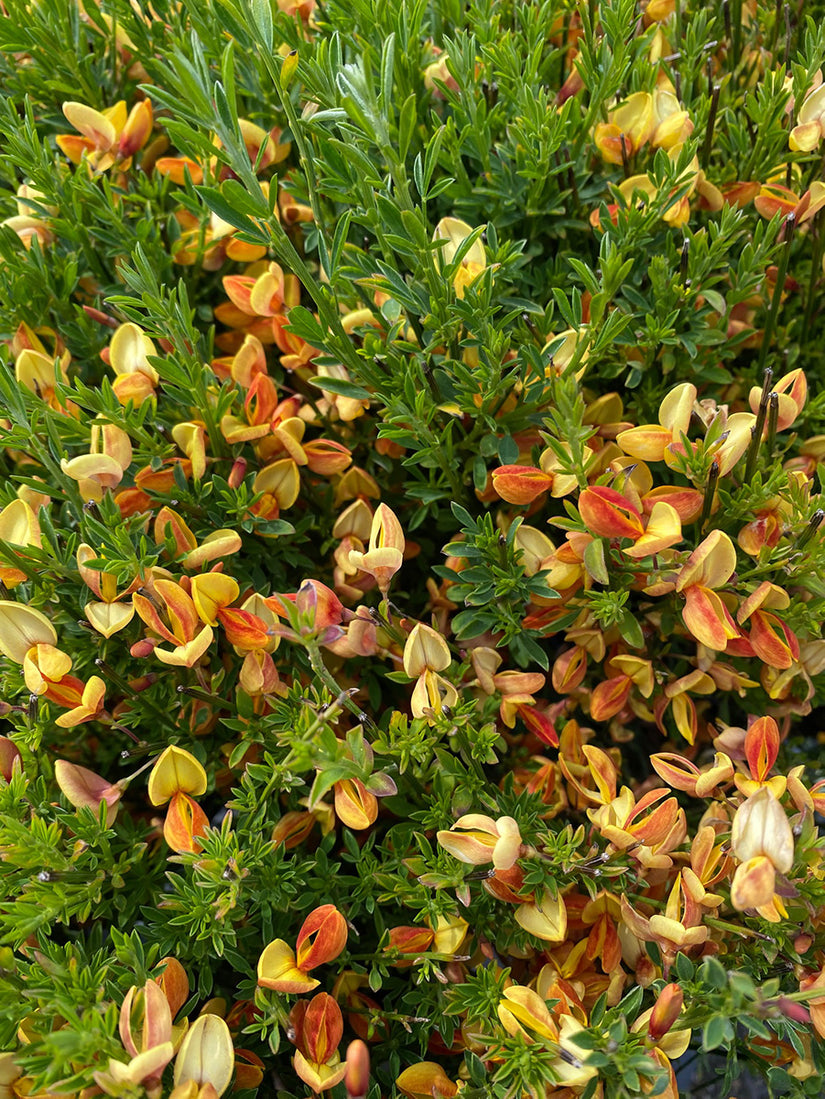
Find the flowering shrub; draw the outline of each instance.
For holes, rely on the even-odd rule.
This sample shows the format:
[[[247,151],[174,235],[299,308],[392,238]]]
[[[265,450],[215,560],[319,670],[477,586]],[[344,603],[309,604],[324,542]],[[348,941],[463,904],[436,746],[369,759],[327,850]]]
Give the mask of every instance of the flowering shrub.
[[[682,1059],[722,1051],[728,1088],[745,1065],[777,1095],[819,1096],[825,1060],[825,771],[818,759],[825,652],[823,317],[825,27],[794,8],[748,0],[715,6],[677,0],[459,4],[451,0],[186,0],[2,0],[0,125],[0,464],[0,1089],[5,1096],[212,1099],[225,1094],[346,1099],[678,1096]]]

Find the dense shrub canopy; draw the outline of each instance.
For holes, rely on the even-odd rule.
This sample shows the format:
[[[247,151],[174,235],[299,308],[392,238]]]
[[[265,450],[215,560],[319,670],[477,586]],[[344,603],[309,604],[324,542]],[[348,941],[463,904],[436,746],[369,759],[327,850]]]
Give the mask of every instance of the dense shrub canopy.
[[[825,27],[793,6],[727,0],[719,7],[687,0],[219,0],[4,0],[0,5],[0,724],[0,1092],[3,1096],[216,1099],[217,1095],[586,1099],[679,1094],[674,1065],[719,1050],[728,1087],[745,1066],[776,1094],[819,1096],[825,1063],[825,864],[817,814],[825,812],[819,695],[825,669],[823,313]]]

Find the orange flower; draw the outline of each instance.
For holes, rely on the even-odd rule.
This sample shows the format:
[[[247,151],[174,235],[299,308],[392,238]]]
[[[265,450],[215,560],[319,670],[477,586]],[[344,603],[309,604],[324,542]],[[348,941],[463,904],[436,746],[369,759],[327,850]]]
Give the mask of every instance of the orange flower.
[[[128,168],[132,157],[146,142],[152,129],[153,121],[151,102],[148,98],[134,105],[127,115],[126,103],[122,100],[101,112],[79,102],[64,102],[62,108],[64,116],[81,136],[70,134],[57,136],[56,143],[73,164],[80,164],[84,157],[93,171],[104,171],[116,164],[123,169]]]
[[[209,625],[203,625],[191,596],[186,593],[181,586],[170,580],[156,579],[153,585],[155,595],[162,605],[168,625],[163,620],[157,608],[158,604],[136,591],[132,597],[136,612],[152,633],[171,645],[171,650],[155,646],[154,653],[161,662],[169,665],[192,667],[198,662],[212,643],[213,631]]]
[[[724,651],[729,639],[738,638],[741,634],[725,604],[715,590],[728,582],[736,567],[736,551],[728,535],[719,530],[713,530],[693,552],[679,574],[676,583],[676,591],[684,594],[686,602],[682,612],[684,623],[695,639],[713,650]]]
[[[302,926],[297,938],[297,952],[293,952],[284,940],[276,939],[266,947],[258,962],[258,985],[285,993],[302,993],[316,988],[321,982],[307,975],[310,970],[321,964],[334,960],[341,952],[346,944],[347,928],[345,919],[332,904],[319,907],[309,914]]]

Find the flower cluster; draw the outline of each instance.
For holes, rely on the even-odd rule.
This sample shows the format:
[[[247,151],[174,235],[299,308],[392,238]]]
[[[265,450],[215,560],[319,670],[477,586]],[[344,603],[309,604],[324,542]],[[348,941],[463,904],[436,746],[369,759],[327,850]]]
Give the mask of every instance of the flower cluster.
[[[816,1096],[825,1064],[825,777],[819,757],[825,609],[822,362],[824,27],[759,0],[720,7],[665,0],[498,5],[273,2],[237,3],[5,2],[3,8],[0,211],[0,1093],[19,1098],[215,1099],[228,1094],[347,1099],[602,1099],[679,1094],[687,1058],[720,1050],[782,1094]]]

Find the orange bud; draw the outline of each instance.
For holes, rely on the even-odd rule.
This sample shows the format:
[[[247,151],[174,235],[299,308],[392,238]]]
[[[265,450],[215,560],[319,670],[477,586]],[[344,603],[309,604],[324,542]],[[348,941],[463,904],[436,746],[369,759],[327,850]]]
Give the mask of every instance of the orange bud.
[[[287,850],[297,847],[310,835],[315,823],[315,816],[309,812],[291,811],[284,814],[274,827],[272,834],[272,842],[276,845],[283,844]]]
[[[434,935],[431,929],[412,926],[401,926],[390,929],[386,950],[409,956],[405,959],[398,959],[393,963],[399,968],[405,968],[411,966],[415,957],[419,956],[429,949],[433,943]]]
[[[14,772],[22,769],[22,758],[20,753],[13,741],[7,737],[0,735],[0,773],[6,782],[10,782]]]
[[[495,491],[504,501],[520,506],[526,506],[534,502],[540,496],[551,489],[553,484],[553,475],[531,466],[503,465],[492,472],[492,483]]]
[[[343,1018],[337,1002],[328,993],[320,993],[311,1000],[304,1015],[302,1029],[302,1044],[305,1055],[311,1061],[322,1064],[330,1060],[341,1041],[343,1034]]]
[[[139,103],[135,104],[131,110],[120,134],[118,145],[118,153],[121,158],[127,159],[144,146],[152,130],[153,118],[151,100],[147,98]]]
[[[171,956],[167,956],[158,963],[158,968],[162,967],[161,973],[154,979],[166,997],[170,1009],[172,1020],[186,1002],[189,996],[189,981],[185,970],[179,961]]]
[[[759,782],[763,782],[776,761],[780,743],[779,730],[775,720],[769,716],[763,716],[755,721],[749,726],[745,739],[745,753],[752,776]]]
[[[346,1054],[346,1072],[344,1081],[349,1099],[365,1099],[369,1085],[370,1069],[370,1059],[368,1047],[361,1039],[357,1039],[349,1044]]]
[[[683,1006],[684,996],[682,989],[678,984],[670,983],[664,987],[658,996],[650,1017],[648,1025],[648,1035],[653,1042],[658,1042],[671,1028],[679,1017]]]

